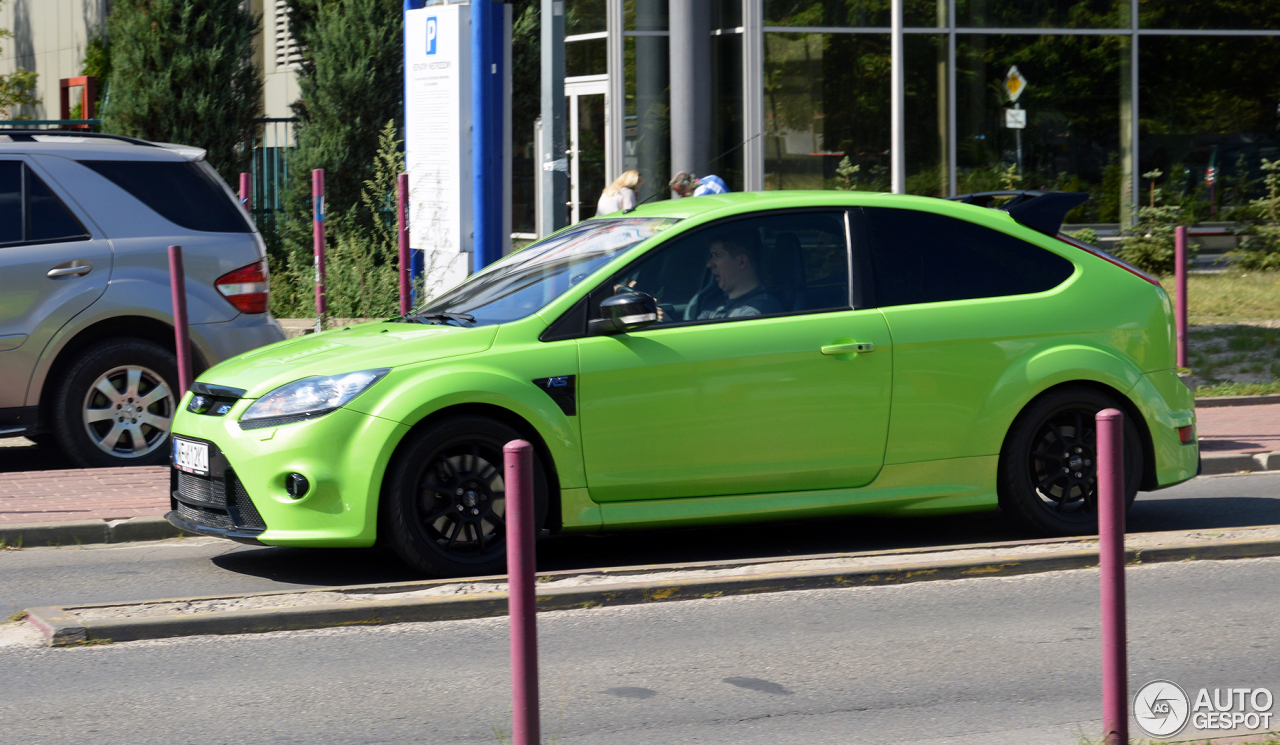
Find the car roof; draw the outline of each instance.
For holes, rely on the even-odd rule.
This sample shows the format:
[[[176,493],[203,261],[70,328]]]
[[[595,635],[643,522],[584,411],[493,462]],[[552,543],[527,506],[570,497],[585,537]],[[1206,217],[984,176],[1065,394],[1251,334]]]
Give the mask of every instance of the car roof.
[[[875,192],[810,190],[806,191],[776,191],[732,193],[668,200],[641,205],[625,217],[669,217],[683,219],[698,217],[712,218],[762,210],[815,207],[871,206],[924,210],[991,224],[993,219],[1006,226],[1013,223],[1050,236],[1057,234],[1066,212],[1088,198],[1088,194],[1061,192],[995,192],[943,198]],[[1013,197],[1003,204],[997,204],[993,197]]]
[[[55,130],[18,130],[5,128],[0,130],[0,154],[47,154],[76,159],[197,161],[205,159],[206,151],[200,148],[186,145],[153,142],[118,136]]]

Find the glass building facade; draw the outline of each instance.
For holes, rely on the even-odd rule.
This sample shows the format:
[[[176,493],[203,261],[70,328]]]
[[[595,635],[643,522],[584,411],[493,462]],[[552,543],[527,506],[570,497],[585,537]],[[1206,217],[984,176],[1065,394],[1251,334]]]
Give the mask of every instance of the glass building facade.
[[[1175,198],[1199,202],[1207,220],[1222,202],[1260,190],[1261,158],[1280,158],[1280,3],[1235,0],[904,0],[906,192],[934,196],[1009,188],[1081,190],[1095,195],[1069,219],[1078,223],[1123,223],[1154,182]],[[667,197],[665,184],[675,169],[718,174],[735,190],[836,189],[889,190],[890,171],[890,0],[566,0],[566,96],[577,100],[578,181],[581,219],[592,215],[599,190],[624,170],[637,169],[646,180],[640,196]],[[705,163],[673,163],[672,135],[690,114],[672,109],[672,85],[697,74],[711,109],[697,123],[710,134]],[[673,69],[671,17],[688,1],[709,17],[697,70]],[[1027,84],[1014,104],[1004,82],[1015,66]],[[1008,127],[1012,108],[1023,109],[1024,128]]]

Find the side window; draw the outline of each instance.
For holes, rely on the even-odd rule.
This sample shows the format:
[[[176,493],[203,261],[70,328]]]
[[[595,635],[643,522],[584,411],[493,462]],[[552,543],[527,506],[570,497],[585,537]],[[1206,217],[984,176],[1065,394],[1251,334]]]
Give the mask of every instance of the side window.
[[[28,230],[27,240],[33,242],[57,242],[89,239],[89,234],[77,219],[44,182],[39,179],[28,167],[26,173],[27,224]]]
[[[1029,294],[1049,290],[1066,280],[1074,272],[1074,265],[1066,259],[1012,236],[970,222],[923,211],[887,208],[868,208],[863,211],[877,306],[888,306]]]
[[[253,229],[216,174],[207,164],[182,161],[128,161],[82,160],[81,164],[99,173],[173,223],[193,231],[249,233]]]
[[[849,307],[848,252],[843,211],[780,214],[722,222],[677,238],[628,267],[593,295],[593,317],[598,317],[598,303],[613,293],[631,289],[655,296],[662,311],[660,323],[668,324],[843,309]]]
[[[0,245],[16,243],[41,243],[84,240],[91,236],[44,182],[20,161],[0,161]]]
[[[22,182],[23,164],[19,161],[8,161],[0,160],[0,245],[23,241]]]

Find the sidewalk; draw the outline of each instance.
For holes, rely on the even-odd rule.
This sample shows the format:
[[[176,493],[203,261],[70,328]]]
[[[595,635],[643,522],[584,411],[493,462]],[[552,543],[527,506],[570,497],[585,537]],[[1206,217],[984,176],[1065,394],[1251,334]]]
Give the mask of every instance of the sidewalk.
[[[113,521],[142,518],[141,522],[158,523],[169,509],[169,469],[165,467],[131,467],[111,469],[68,469],[59,456],[40,449],[22,439],[0,440],[0,537],[16,526],[37,523],[68,523],[78,521]],[[1198,410],[1198,425],[1205,474],[1228,473],[1244,470],[1280,470],[1280,403],[1205,407]],[[40,540],[67,543],[74,541],[102,542],[91,537]],[[113,540],[109,530],[107,540]]]

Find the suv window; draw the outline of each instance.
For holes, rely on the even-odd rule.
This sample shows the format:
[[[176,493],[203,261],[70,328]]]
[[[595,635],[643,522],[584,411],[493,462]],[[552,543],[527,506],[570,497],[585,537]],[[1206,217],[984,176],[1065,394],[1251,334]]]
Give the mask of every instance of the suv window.
[[[660,323],[680,323],[849,308],[848,257],[844,211],[777,214],[722,222],[678,238],[628,267],[593,296],[592,317],[599,317],[599,303],[614,293],[633,289],[655,296],[662,310]]]
[[[228,195],[223,184],[206,164],[193,162],[84,160],[79,162],[110,180],[168,220],[182,227],[195,231],[243,233],[252,232],[252,228],[235,203]]]
[[[1029,294],[1049,290],[1066,280],[1074,272],[1074,265],[1068,260],[1013,236],[959,219],[917,210],[886,208],[865,208],[863,212],[877,306],[888,306]]]
[[[20,161],[0,161],[0,245],[19,243],[41,243],[84,240],[91,238],[84,227],[41,179]]]

